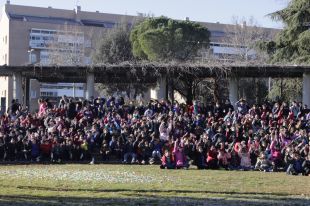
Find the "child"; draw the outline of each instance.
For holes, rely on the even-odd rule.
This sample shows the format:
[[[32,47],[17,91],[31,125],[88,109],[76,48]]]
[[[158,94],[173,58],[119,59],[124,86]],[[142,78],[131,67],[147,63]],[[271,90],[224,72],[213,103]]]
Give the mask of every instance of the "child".
[[[226,169],[227,170],[228,170],[229,162],[229,160],[231,157],[230,153],[226,152],[225,148],[223,146],[219,151],[218,155],[217,157],[219,162],[219,166]]]
[[[305,161],[303,163],[302,168],[303,166],[304,175],[310,175],[310,151],[307,156]]]
[[[290,175],[297,175],[303,172],[302,167],[303,160],[302,159],[298,153],[296,152],[294,153],[293,154],[293,158],[290,163],[287,169],[286,173]]]
[[[273,166],[273,171],[278,171],[278,169],[282,164],[282,156],[281,151],[279,145],[275,145],[271,144],[271,159]]]
[[[162,156],[161,152],[162,150],[162,145],[158,138],[153,138],[151,141],[150,145],[151,155],[150,164],[154,164],[158,158],[159,161],[160,160]]]
[[[128,163],[128,158],[131,157],[131,162],[132,164],[136,162],[137,156],[135,152],[135,149],[133,140],[132,138],[134,137],[129,137],[128,140],[124,146],[124,158],[123,163]]]
[[[218,153],[214,145],[213,144],[208,152],[207,160],[207,164],[209,169],[218,169],[218,161],[217,156],[218,158]]]
[[[267,156],[263,151],[260,156],[257,160],[257,162],[255,166],[255,169],[266,172],[268,172],[272,170],[272,165],[271,160],[270,162],[267,158]]]
[[[111,151],[109,147],[109,143],[108,145],[107,140],[103,140],[102,145],[100,149],[100,153],[102,157],[102,159],[103,161],[108,160],[109,160],[109,157],[111,153]]]
[[[175,158],[176,166],[177,169],[184,168],[188,168],[189,166],[189,164],[187,162],[186,157],[183,150],[183,149],[184,148],[179,146],[179,142],[178,138],[175,142],[175,144],[173,152]]]
[[[250,152],[248,150],[246,144],[245,146],[245,142],[242,142],[240,148],[239,146],[239,150],[238,154],[240,158],[240,166],[242,170],[247,170],[251,169],[251,165]]]
[[[199,146],[197,151],[195,155],[195,163],[198,169],[207,169],[205,154],[202,147],[200,146]]]
[[[229,164],[229,170],[236,170],[240,168],[240,157],[238,156],[238,152],[233,149],[234,148],[229,148],[228,152],[232,155],[231,156]]]
[[[138,147],[140,152],[141,164],[145,164],[149,162],[149,158],[151,157],[151,153],[152,153],[149,142],[147,140],[143,140],[139,143]]]
[[[161,159],[161,164],[160,168],[163,169],[174,169],[175,167],[175,162],[173,156],[169,150],[165,150],[165,152],[162,158]]]

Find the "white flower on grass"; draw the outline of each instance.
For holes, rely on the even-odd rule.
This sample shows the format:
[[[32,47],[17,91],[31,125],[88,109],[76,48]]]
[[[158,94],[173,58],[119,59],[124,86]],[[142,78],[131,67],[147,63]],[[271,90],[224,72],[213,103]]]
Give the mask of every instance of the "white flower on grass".
[[[135,172],[128,171],[129,168],[122,170],[106,170],[102,169],[98,170],[80,170],[61,168],[59,167],[47,166],[45,167],[22,167],[16,170],[11,169],[7,168],[0,170],[0,176],[4,176],[14,178],[37,179],[48,179],[56,181],[89,182],[98,182],[98,181],[110,183],[149,183],[156,182],[171,181],[165,176],[157,177],[149,175],[139,174]]]

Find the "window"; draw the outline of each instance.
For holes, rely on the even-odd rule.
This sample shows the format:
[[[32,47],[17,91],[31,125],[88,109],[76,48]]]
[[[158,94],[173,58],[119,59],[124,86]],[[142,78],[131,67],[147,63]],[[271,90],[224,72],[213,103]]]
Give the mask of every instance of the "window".
[[[32,99],[38,98],[37,97],[37,92],[35,90],[31,90],[30,94],[31,92],[30,97]]]
[[[225,32],[221,31],[211,31],[211,36],[214,37],[224,37],[225,36]]]
[[[85,48],[91,48],[91,43],[92,45],[91,40],[87,40],[89,39],[85,40],[84,45],[85,43]]]
[[[40,92],[40,96],[45,97],[53,97],[57,96],[57,92]]]
[[[37,59],[36,54],[32,53],[29,53],[29,62],[32,64],[37,62]]]
[[[41,33],[40,30],[33,30],[32,28],[31,33]]]

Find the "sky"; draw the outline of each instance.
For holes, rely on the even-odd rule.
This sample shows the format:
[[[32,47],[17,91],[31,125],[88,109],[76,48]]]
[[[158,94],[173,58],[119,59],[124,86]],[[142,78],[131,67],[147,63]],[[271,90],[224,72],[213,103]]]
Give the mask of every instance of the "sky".
[[[160,16],[163,15],[171,18],[180,19],[186,19],[188,16],[190,20],[208,22],[233,23],[233,18],[235,17],[248,19],[253,17],[258,26],[273,28],[281,28],[282,24],[279,22],[275,22],[265,15],[286,7],[289,0],[11,0],[11,4],[45,7],[52,6],[53,8],[70,9],[74,9],[77,4],[81,6],[83,11],[97,11],[105,13],[109,13],[135,15],[138,13],[149,14],[156,16]],[[0,4],[1,6],[5,4],[6,0],[0,0]]]

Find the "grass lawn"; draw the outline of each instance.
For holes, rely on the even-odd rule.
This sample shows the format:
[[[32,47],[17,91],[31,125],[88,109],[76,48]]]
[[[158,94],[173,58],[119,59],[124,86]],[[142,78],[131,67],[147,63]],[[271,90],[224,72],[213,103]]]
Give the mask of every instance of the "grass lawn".
[[[298,176],[288,176],[284,173],[274,173],[208,170],[200,171],[195,169],[183,170],[161,170],[156,166],[122,165],[90,165],[72,164],[70,165],[36,165],[0,166],[0,205],[106,205],[310,205],[310,177]]]

